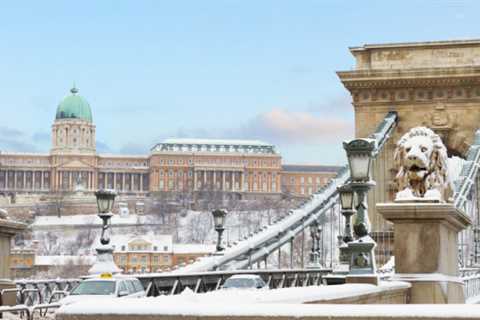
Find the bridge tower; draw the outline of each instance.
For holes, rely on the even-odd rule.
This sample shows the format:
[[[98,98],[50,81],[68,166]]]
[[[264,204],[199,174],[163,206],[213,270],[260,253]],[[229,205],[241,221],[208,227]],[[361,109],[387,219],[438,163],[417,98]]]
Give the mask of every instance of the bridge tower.
[[[450,41],[365,45],[360,47],[353,47],[349,49],[356,61],[355,70],[337,72],[340,79],[351,95],[355,114],[355,137],[366,137],[371,134],[389,111],[396,111],[398,115],[398,126],[373,164],[373,178],[378,184],[369,194],[369,211],[373,235],[377,241],[377,258],[380,263],[385,262],[391,254],[393,239],[392,227],[377,212],[375,204],[393,201],[395,189],[394,182],[395,172],[393,157],[396,141],[411,128],[417,126],[428,126],[441,136],[448,149],[449,155],[464,157],[474,138],[475,131],[480,127],[480,40],[458,40]]]

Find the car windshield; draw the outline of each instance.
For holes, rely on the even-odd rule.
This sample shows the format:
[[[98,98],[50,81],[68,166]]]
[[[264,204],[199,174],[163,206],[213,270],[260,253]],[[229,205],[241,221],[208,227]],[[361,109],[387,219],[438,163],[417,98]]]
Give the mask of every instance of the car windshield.
[[[255,282],[253,279],[241,278],[236,278],[232,279],[227,279],[223,287],[226,288],[255,288]]]
[[[115,290],[115,282],[111,281],[87,281],[79,284],[71,293],[71,295],[109,295],[114,294]]]

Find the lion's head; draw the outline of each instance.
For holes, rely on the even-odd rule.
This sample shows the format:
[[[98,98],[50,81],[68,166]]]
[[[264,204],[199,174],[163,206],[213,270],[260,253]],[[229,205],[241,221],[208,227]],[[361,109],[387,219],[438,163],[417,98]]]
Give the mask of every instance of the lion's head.
[[[448,176],[447,164],[448,158],[446,148],[441,140],[441,138],[430,129],[425,127],[415,127],[408,132],[398,141],[394,156],[395,164],[398,171],[395,180],[398,192],[409,192],[415,197],[423,198],[428,193],[437,190],[442,200],[447,200],[451,192]]]

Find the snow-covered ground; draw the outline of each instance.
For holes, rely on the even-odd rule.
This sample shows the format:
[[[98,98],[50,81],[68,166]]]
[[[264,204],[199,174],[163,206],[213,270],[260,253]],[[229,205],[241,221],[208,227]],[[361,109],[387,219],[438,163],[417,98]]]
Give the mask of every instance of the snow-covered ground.
[[[108,300],[102,300],[101,305],[94,300],[85,301],[62,307],[58,312],[72,314],[161,314],[166,315],[170,314],[189,315],[252,315],[258,312],[262,315],[276,315],[278,306],[282,312],[289,310],[297,316],[295,311],[304,303],[326,300],[330,300],[368,294],[383,292],[390,290],[409,288],[410,284],[403,282],[383,282],[378,286],[367,284],[349,284],[334,286],[319,286],[288,288],[269,290],[220,290],[207,293],[195,294],[190,290],[186,290],[180,295],[153,297],[129,300],[127,304],[124,299],[113,298]],[[290,307],[295,303],[295,308]]]

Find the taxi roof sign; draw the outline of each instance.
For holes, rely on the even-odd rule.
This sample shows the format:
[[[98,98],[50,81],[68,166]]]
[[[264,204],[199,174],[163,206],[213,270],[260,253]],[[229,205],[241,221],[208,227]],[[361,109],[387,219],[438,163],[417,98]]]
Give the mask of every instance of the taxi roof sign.
[[[102,273],[100,276],[100,278],[110,278],[108,279],[112,278],[112,274],[110,273]]]

